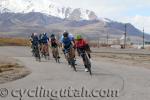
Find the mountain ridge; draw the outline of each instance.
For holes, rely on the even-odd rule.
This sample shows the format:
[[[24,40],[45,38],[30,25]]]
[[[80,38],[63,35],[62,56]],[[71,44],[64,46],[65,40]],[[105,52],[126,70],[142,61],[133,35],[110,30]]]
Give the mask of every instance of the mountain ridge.
[[[43,2],[42,3],[34,0],[4,0],[0,2],[0,34],[4,36],[5,35],[12,36],[12,34],[16,36],[25,36],[23,37],[29,36],[30,33],[35,32],[40,33],[44,32],[55,33],[61,32],[65,30],[67,30],[73,33],[83,33],[91,36],[97,38],[97,35],[103,36],[105,37],[107,33],[111,34],[113,37],[120,38],[124,33],[124,27],[125,23],[123,23],[111,20],[112,19],[98,17],[95,13],[95,12],[88,10],[80,8],[73,8],[62,6],[58,4],[51,0],[43,0]],[[127,26],[127,33],[128,35],[141,38],[142,36],[142,32],[131,24],[126,22]],[[150,39],[150,35],[146,35],[146,39]]]
[[[0,12],[3,13],[7,12],[16,13],[25,13],[34,12],[38,12],[49,15],[57,17],[64,19],[77,20],[94,20],[98,18],[96,14],[95,13],[95,12],[85,9],[79,8],[74,8],[62,6],[58,4],[51,0],[44,0],[41,2],[40,2],[33,0],[5,0],[0,2]]]
[[[7,13],[9,12],[0,14],[0,29],[1,33],[9,33],[13,32],[15,34],[19,34],[23,36],[27,35],[28,37],[29,35],[29,33],[35,32],[39,33],[46,32],[52,33],[53,32],[57,33],[65,30],[72,31],[70,32],[76,33],[95,34],[95,37],[98,33],[99,34],[103,36],[107,33],[113,34],[111,35],[115,36],[119,35],[121,37],[124,33],[124,23],[117,22],[113,21],[105,22],[102,20],[82,20],[78,21],[74,20],[62,19],[57,17],[44,15],[45,14],[35,12],[25,13],[27,14],[17,13]],[[142,32],[134,27],[134,26],[128,23],[127,26],[127,31],[128,35],[133,36],[137,36],[142,37]]]

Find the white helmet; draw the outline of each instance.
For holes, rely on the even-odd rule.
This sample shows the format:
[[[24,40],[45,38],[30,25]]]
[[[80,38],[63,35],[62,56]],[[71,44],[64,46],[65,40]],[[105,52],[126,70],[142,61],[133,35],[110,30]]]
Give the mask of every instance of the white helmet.
[[[43,33],[43,35],[47,35],[47,33]]]
[[[37,33],[34,33],[34,36],[37,36]]]

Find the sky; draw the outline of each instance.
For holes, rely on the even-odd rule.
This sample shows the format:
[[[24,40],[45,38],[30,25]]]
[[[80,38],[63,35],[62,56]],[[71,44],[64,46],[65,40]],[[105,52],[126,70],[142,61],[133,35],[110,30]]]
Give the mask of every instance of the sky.
[[[69,6],[75,8],[82,8],[91,10],[95,12],[99,17],[103,17],[111,19],[117,21],[126,23],[130,23],[134,25],[136,27],[141,30],[143,30],[144,27],[145,32],[150,34],[150,0],[50,0],[53,1],[58,2],[60,4],[64,4],[62,5]]]

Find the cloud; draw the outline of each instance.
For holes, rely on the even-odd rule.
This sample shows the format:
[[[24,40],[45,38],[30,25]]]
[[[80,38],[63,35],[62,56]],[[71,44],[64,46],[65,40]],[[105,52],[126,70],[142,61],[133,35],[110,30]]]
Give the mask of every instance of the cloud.
[[[64,5],[76,8],[76,7],[79,8],[83,8],[95,11],[100,17],[119,17],[125,15],[127,15],[129,13],[133,13],[133,14],[137,13],[136,9],[137,10],[145,8],[150,8],[150,0],[123,0],[125,1],[121,0],[108,0],[110,1],[106,0],[81,0],[83,1],[79,0],[51,0],[56,2],[59,3],[60,3]]]
[[[139,29],[142,30],[143,26],[144,27],[146,32],[149,33],[150,33],[150,15],[149,11],[150,7],[150,0],[108,0],[110,1],[106,0],[52,0],[64,5],[69,6],[75,8],[83,8],[87,9],[92,10],[97,13],[99,17],[105,17],[110,19],[119,21],[123,22],[127,22],[132,24]]]
[[[150,0],[108,0],[110,1],[106,0],[43,0],[32,0],[36,2],[41,2],[41,7],[44,3],[46,6],[47,2],[46,1],[54,2],[60,4],[64,6],[67,6],[75,8],[82,8],[91,10],[95,12],[100,17],[105,17],[110,19],[119,21],[123,22],[127,22],[133,24],[133,25],[141,30],[142,30],[143,27],[145,27],[145,31],[149,33],[150,33],[150,15],[149,11],[150,7]],[[5,1],[13,1],[15,5],[16,4],[19,3],[19,0],[2,0]],[[18,10],[22,9],[22,7],[21,6]],[[25,1],[27,0],[23,0]],[[17,2],[14,2],[15,1]]]
[[[103,0],[81,0],[83,1],[79,0],[73,0],[75,1],[71,0],[52,0],[58,3],[62,3],[61,4],[75,8],[82,8],[91,10],[95,12],[101,17],[106,17],[110,15],[113,15],[114,13],[115,16],[119,14],[127,8],[119,4],[123,1],[116,2],[116,0],[109,0],[111,1]]]

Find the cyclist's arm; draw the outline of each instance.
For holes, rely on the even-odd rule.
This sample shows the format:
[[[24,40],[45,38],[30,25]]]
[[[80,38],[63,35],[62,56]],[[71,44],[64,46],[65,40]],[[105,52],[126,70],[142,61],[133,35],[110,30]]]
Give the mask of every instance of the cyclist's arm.
[[[50,48],[52,47],[51,42],[49,39],[49,43],[48,41]]]
[[[56,39],[57,46],[60,48],[61,47],[61,43],[57,40]]]
[[[65,44],[61,43],[61,48],[64,49],[64,45]]]
[[[64,49],[63,38],[61,36],[60,42],[60,46],[63,50]]]
[[[80,49],[78,47],[77,50],[78,56],[80,56]]]
[[[72,40],[71,42],[71,43],[74,48],[75,44]]]

